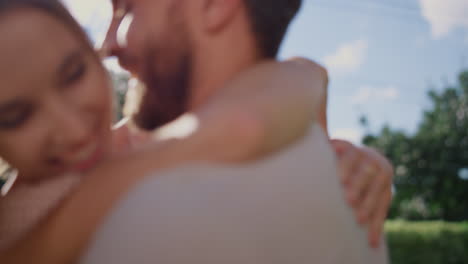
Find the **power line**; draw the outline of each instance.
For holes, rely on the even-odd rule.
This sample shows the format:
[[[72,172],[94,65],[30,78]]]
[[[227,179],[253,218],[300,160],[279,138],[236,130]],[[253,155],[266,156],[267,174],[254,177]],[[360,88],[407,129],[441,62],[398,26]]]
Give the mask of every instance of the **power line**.
[[[401,18],[411,20],[425,21],[421,14],[421,10],[419,6],[415,6],[403,5],[401,3],[397,5],[393,5],[387,2],[382,1],[368,0],[362,0],[350,2],[339,1],[321,0],[314,0],[309,3],[315,3],[319,7],[338,10],[350,13],[364,13],[368,15],[375,16],[384,16],[395,19],[399,19]],[[447,14],[448,15],[439,15],[439,17],[444,17],[451,18],[451,16]],[[379,12],[372,12],[376,10]]]
[[[371,0],[359,0],[362,2],[376,6],[392,9],[404,12],[408,12],[413,13],[420,14],[420,7],[418,6],[410,5],[412,6],[406,5],[402,5],[402,2],[399,2],[399,4],[395,5],[395,1],[392,1],[393,4],[388,3],[390,2]]]
[[[385,9],[380,9],[379,12],[375,12],[370,8],[366,7],[362,5],[351,4],[339,5],[338,3],[324,2],[315,0],[315,2],[319,8],[333,9],[342,12],[354,14],[360,14],[372,16],[377,16],[379,17],[384,16],[393,19],[400,19],[411,20],[412,22],[417,21],[422,21],[422,19],[413,15],[410,16],[406,13],[389,12]]]

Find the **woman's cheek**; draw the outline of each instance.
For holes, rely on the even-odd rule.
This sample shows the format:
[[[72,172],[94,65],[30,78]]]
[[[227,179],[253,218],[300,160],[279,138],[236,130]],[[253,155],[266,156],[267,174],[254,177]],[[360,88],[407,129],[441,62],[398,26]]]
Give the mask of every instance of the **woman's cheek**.
[[[16,169],[23,173],[29,174],[30,171],[38,170],[39,162],[42,158],[48,154],[42,152],[38,150],[37,144],[31,140],[28,140],[28,138],[11,138],[10,141],[12,144],[2,146],[2,153],[0,154],[4,158],[6,162]]]
[[[82,90],[87,92],[81,96],[86,100],[85,104],[88,105],[88,108],[93,111],[102,111],[102,108],[109,104],[108,100],[109,100],[111,93],[109,83],[106,79],[107,76],[104,70],[92,67],[95,69],[93,71],[87,79]]]

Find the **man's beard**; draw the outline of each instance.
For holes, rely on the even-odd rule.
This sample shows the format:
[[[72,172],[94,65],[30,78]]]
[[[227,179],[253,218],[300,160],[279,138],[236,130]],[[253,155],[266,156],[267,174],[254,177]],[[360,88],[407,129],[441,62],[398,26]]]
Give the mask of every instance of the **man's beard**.
[[[188,52],[181,56],[169,67],[165,70],[157,67],[156,62],[158,56],[164,56],[164,54],[159,54],[153,49],[148,50],[145,60],[146,60],[144,72],[142,79],[146,86],[141,102],[139,110],[134,117],[135,124],[140,128],[146,130],[153,130],[178,118],[188,110],[189,92],[189,83],[191,75],[191,57]]]

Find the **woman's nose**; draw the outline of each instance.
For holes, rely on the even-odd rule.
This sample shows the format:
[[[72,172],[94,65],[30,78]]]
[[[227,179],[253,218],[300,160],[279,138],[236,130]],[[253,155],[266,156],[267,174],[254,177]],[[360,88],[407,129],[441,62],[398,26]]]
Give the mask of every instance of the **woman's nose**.
[[[80,147],[79,146],[86,143],[92,135],[91,136],[92,130],[91,124],[87,120],[86,116],[77,109],[70,106],[64,106],[60,107],[56,107],[51,109],[53,112],[53,117],[49,120],[54,123],[50,126],[54,129],[53,133],[54,133],[56,142],[62,146],[67,146],[65,147],[74,146]]]

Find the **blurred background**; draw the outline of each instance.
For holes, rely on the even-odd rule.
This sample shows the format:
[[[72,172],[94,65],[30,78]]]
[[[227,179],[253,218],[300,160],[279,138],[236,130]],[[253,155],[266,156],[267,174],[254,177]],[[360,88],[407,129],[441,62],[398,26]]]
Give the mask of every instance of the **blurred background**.
[[[325,65],[330,72],[329,103],[329,123],[332,136],[376,147],[393,161],[395,168],[395,194],[386,229],[392,263],[468,263],[468,183],[468,0],[303,0],[304,4],[301,12],[292,25],[280,52],[281,59],[297,56],[307,57]],[[82,24],[98,47],[102,41],[111,17],[111,8],[109,0],[63,0]],[[119,68],[115,60],[109,59],[106,64],[112,74],[119,100],[123,102],[129,76]]]

